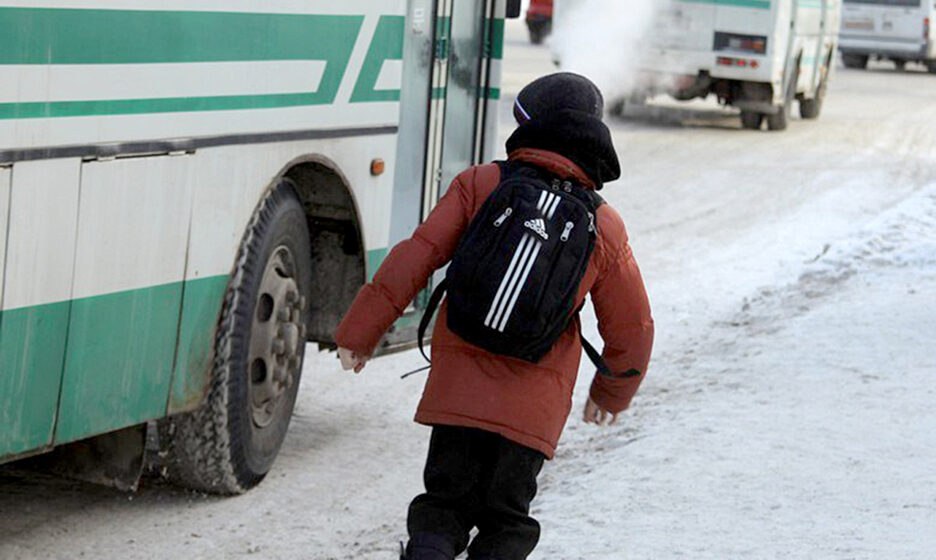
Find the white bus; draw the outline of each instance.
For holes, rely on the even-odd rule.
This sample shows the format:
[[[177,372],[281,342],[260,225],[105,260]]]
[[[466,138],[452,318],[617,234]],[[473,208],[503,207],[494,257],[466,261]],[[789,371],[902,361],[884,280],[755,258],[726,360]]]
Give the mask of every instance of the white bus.
[[[652,28],[633,50],[640,72],[633,91],[626,97],[639,99],[665,92],[681,101],[715,95],[720,103],[740,108],[742,124],[745,128],[760,129],[765,119],[770,130],[782,130],[787,127],[792,105],[798,99],[800,115],[808,120],[818,117],[829,80],[839,23],[840,0],[671,0],[660,3]],[[558,3],[555,27],[561,33],[563,13],[587,4],[582,0],[562,0]],[[627,17],[626,11],[602,17]],[[622,111],[623,105],[618,102],[616,109]]]
[[[147,427],[157,425],[168,475],[185,486],[220,493],[239,493],[258,483],[269,470],[283,440],[296,397],[306,340],[328,347],[339,317],[394,242],[408,235],[458,171],[493,154],[505,14],[519,12],[519,1],[493,0],[0,0],[0,337],[0,463],[56,449],[57,465],[75,475],[132,488],[140,473]],[[386,347],[412,340],[415,317],[408,317],[387,337]]]
[[[931,0],[844,0],[839,47],[844,65],[849,68],[866,68],[869,59],[892,60],[898,69],[903,69],[907,62],[922,62],[930,72],[936,73],[936,43],[932,26],[936,21],[936,4]]]

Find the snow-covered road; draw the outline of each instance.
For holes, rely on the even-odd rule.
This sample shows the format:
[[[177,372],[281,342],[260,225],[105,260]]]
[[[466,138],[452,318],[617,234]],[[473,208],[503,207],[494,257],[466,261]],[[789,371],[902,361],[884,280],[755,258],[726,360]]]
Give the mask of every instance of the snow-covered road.
[[[838,69],[819,121],[794,121],[785,133],[741,131],[736,114],[705,101],[685,105],[658,99],[611,122],[625,176],[602,193],[623,215],[652,300],[658,335],[649,376],[633,406],[613,428],[586,426],[578,418],[591,373],[583,364],[575,408],[556,459],[546,465],[534,509],[544,528],[534,559],[694,558],[929,559],[936,547],[936,225],[936,77],[917,70],[899,73],[883,65],[866,72]],[[0,558],[230,558],[389,559],[403,535],[406,504],[419,489],[428,430],[411,422],[423,377],[400,380],[398,375],[423,363],[417,351],[377,359],[358,377],[341,373],[333,354],[313,354],[307,362],[296,415],[278,461],[266,482],[242,497],[219,499],[186,493],[148,480],[136,495],[0,468]],[[523,29],[510,21],[506,49],[502,135],[509,133],[509,103],[524,82],[552,70],[547,49],[525,45]],[[598,339],[593,316],[585,315],[586,335]]]

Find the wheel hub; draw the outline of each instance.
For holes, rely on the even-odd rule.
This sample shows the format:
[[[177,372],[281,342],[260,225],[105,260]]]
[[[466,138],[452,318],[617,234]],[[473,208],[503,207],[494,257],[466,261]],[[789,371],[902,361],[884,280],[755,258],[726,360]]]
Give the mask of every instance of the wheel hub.
[[[250,379],[249,388],[252,421],[258,427],[263,428],[272,423],[284,396],[294,383],[300,368],[306,329],[302,321],[302,312],[306,303],[305,298],[300,295],[295,275],[295,262],[289,249],[280,245],[273,252],[266,265],[258,293],[252,323],[247,364]]]

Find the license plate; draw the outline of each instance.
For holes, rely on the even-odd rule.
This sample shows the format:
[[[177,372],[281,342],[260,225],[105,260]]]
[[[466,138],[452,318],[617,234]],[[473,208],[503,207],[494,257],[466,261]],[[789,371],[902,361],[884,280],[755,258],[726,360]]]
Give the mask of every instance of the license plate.
[[[842,26],[845,29],[853,30],[872,31],[874,30],[874,24],[873,20],[864,19],[858,20],[851,20],[847,19],[843,21]]]

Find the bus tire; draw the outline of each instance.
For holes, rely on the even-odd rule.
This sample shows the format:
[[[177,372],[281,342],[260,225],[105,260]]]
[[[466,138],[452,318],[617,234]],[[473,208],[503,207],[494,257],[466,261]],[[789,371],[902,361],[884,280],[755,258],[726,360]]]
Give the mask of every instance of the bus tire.
[[[740,115],[742,128],[750,130],[760,130],[765,117],[764,114],[752,111],[741,111]]]
[[[925,62],[925,66],[926,66],[928,72],[936,74],[936,61],[932,60],[929,60]]]
[[[862,55],[850,53],[842,53],[842,59],[843,63],[846,68],[857,69],[865,69],[867,65],[869,58],[867,55]]]
[[[766,116],[768,130],[773,131],[782,131],[787,129],[791,112],[789,103],[784,103],[776,113],[770,114]]]
[[[828,76],[827,71],[824,75],[820,84],[816,91],[816,96],[811,99],[801,99],[799,105],[799,112],[802,119],[816,119],[820,115],[827,87]]]
[[[792,107],[796,94],[796,89],[799,73],[799,58],[794,62],[795,66],[789,82],[786,85],[786,89],[783,102],[775,113],[768,114],[766,118],[767,122],[768,130],[775,131],[784,131],[788,126]]]
[[[212,378],[206,398],[197,410],[167,418],[160,426],[160,445],[165,450],[164,473],[172,482],[191,489],[216,494],[240,494],[257,485],[269,471],[284,439],[295,403],[301,373],[308,319],[308,307],[302,294],[309,294],[311,278],[311,253],[308,227],[304,210],[291,180],[283,179],[263,199],[251,220],[238,252],[237,260],[225,295],[215,340]]]

